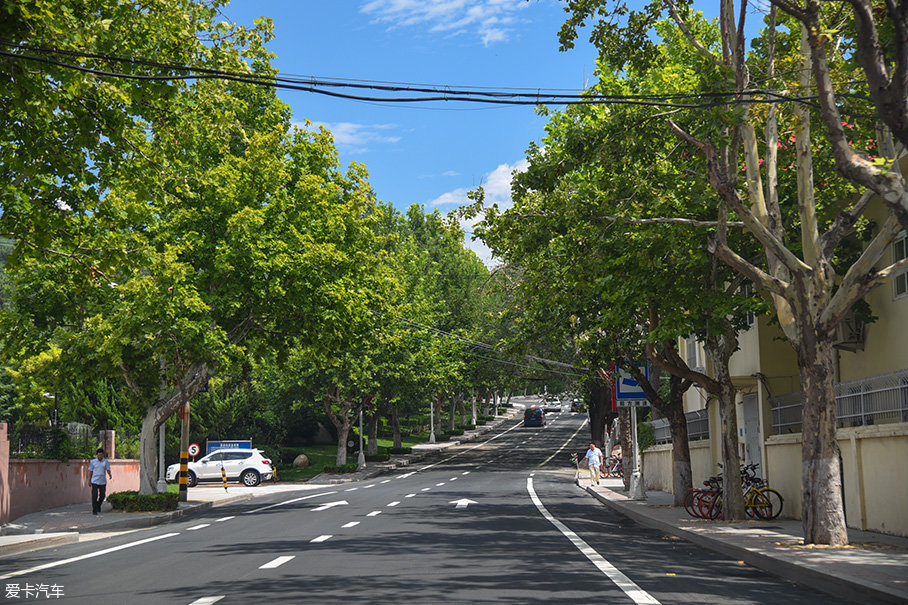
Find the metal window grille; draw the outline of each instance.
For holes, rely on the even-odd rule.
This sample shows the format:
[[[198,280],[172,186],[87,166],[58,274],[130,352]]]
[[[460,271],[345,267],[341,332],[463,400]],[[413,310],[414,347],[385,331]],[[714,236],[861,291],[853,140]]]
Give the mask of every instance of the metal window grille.
[[[698,410],[684,414],[687,420],[688,432],[688,439],[693,440],[707,438],[709,437],[709,429],[708,414],[706,410]],[[654,427],[654,439],[657,444],[671,443],[671,437],[668,419],[661,418],[647,422]]]
[[[908,257],[908,238],[903,233],[902,236],[895,240],[892,245],[894,263],[904,259]],[[894,297],[899,298],[908,295],[908,273],[903,273],[894,279]]]
[[[908,422],[908,369],[894,373],[881,375],[836,384],[834,390],[836,405],[837,426],[842,427]],[[801,432],[802,399],[800,393],[792,393],[770,399],[773,431],[777,433]]]

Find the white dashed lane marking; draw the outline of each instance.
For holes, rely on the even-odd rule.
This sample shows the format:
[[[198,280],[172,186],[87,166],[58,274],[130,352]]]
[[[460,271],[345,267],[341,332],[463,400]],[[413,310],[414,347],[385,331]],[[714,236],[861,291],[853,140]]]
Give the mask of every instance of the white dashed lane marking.
[[[360,524],[360,522],[358,521],[352,521],[343,525],[342,528],[351,528],[356,526]]]
[[[333,536],[331,535],[322,535],[315,538],[310,541],[312,543],[320,543],[325,541],[331,538]]]
[[[259,569],[273,569],[278,567],[293,559],[296,556],[281,556],[259,567]]]
[[[381,514],[382,511],[372,511],[365,516],[369,517],[373,517]]]
[[[228,516],[226,517],[225,517],[215,520],[215,522],[222,522],[230,520],[236,517],[234,516]],[[222,597],[221,597],[219,598],[224,598]]]
[[[425,492],[430,490],[432,488],[428,487],[425,487],[427,488],[423,488],[419,491]]]
[[[391,502],[386,506],[390,507],[394,507],[400,504],[400,501],[394,501],[392,502]]]
[[[406,498],[411,498],[415,496],[417,494],[413,493],[411,493],[404,496]]]
[[[206,523],[202,524],[187,528],[186,531],[193,531],[205,528],[205,527],[209,527],[211,525],[209,523]]]

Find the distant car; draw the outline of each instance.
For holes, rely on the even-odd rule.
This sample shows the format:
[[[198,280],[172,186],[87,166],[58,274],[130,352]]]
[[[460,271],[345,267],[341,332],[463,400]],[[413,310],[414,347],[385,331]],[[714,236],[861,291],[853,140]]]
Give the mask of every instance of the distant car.
[[[571,403],[571,411],[573,412],[577,412],[582,411],[583,407],[583,401],[580,399],[573,399]]]
[[[527,427],[536,426],[541,427],[545,426],[545,413],[543,409],[538,407],[532,407],[525,410],[524,415],[523,426]]]
[[[271,461],[263,456],[262,451],[257,449],[222,449],[211,453],[196,461],[188,463],[188,487],[193,487],[202,482],[222,482],[222,466],[229,481],[238,481],[249,488],[258,485],[261,481],[270,479],[274,473]],[[165,476],[167,483],[174,483],[178,481],[180,464],[169,465]]]
[[[561,411],[561,401],[556,397],[548,399],[543,402],[543,410],[548,412],[549,411]]]

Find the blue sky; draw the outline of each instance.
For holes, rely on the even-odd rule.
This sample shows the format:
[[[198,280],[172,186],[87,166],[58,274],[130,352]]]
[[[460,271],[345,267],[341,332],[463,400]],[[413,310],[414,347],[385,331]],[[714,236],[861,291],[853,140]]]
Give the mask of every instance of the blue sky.
[[[592,78],[595,52],[585,42],[568,52],[558,52],[557,32],[566,15],[556,0],[274,0],[234,0],[224,11],[232,20],[245,25],[262,15],[273,18],[276,37],[268,47],[277,55],[275,66],[283,73],[315,76],[461,86],[564,88],[579,92]],[[414,203],[447,212],[466,201],[465,192],[482,183],[492,201],[508,200],[510,173],[521,165],[528,142],[542,138],[545,120],[536,115],[532,106],[491,107],[454,103],[389,105],[333,99],[304,92],[280,91],[280,97],[292,107],[294,121],[323,124],[334,133],[343,165],[357,160],[367,166],[377,197],[403,209]]]

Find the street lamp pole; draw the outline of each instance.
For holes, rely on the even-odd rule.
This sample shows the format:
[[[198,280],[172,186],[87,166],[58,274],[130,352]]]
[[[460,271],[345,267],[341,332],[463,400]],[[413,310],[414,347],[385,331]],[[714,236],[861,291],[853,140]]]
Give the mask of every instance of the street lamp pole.
[[[430,430],[429,443],[436,443],[436,438],[434,428],[435,428],[434,419],[434,411],[435,403],[430,400]]]
[[[359,444],[358,467],[359,469],[363,469],[366,465],[365,461],[365,457],[363,449],[363,412],[364,411],[360,410],[359,417]]]

